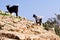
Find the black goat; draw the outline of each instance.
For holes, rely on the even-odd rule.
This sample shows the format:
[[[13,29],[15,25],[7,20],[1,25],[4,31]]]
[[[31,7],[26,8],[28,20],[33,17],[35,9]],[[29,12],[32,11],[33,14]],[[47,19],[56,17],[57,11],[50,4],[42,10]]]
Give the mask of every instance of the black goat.
[[[35,18],[36,23],[41,25],[42,21],[42,18],[39,17],[34,14],[33,15],[34,19]]]
[[[13,7],[9,7],[9,5],[6,6],[8,11],[12,14],[13,12],[17,14],[15,15],[18,16],[18,6],[16,5],[11,6]]]

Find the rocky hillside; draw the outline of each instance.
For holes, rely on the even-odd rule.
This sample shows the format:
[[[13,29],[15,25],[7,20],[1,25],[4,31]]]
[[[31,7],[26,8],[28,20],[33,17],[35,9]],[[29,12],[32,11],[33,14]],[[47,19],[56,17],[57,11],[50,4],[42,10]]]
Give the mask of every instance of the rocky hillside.
[[[34,22],[22,17],[16,17],[11,15],[11,14],[3,12],[4,11],[0,11],[0,40],[60,40],[59,36],[58,36],[53,32],[44,30],[43,26],[42,25],[40,26],[41,25],[36,25]]]

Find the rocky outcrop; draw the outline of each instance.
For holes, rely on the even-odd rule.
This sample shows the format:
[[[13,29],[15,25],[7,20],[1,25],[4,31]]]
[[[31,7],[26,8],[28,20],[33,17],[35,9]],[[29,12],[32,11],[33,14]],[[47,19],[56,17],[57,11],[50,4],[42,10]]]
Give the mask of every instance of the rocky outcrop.
[[[53,32],[44,30],[44,27],[39,25],[37,25],[32,21],[25,19],[27,18],[20,17],[16,17],[9,14],[4,14],[5,12],[0,12],[0,40],[60,40],[59,36],[58,36],[54,33]],[[3,15],[1,14],[3,13]]]

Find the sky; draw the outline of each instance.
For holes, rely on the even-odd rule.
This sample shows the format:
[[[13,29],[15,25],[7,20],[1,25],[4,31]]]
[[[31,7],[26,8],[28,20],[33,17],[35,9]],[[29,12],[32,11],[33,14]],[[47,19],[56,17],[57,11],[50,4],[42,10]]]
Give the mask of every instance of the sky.
[[[25,17],[26,18],[30,20],[34,20],[33,16],[32,18],[33,14],[36,14],[38,16],[42,16],[43,21],[42,19],[43,22],[47,21],[48,18],[55,17],[54,13],[55,15],[55,13],[58,14],[60,13],[60,0],[0,0],[0,10],[5,11],[7,11],[6,6],[7,5],[13,6],[14,5],[18,5],[19,7],[18,12],[19,16]]]

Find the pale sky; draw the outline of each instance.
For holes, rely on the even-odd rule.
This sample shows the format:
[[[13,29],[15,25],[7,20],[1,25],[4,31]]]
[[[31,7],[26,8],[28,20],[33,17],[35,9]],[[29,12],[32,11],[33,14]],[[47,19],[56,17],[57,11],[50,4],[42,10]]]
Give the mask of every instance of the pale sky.
[[[7,11],[6,6],[7,5],[12,5],[10,6],[14,5],[18,5],[19,3],[19,11],[18,12],[19,16],[25,17],[30,20],[34,20],[35,19],[31,16],[34,14],[36,14],[38,16],[43,16],[43,22],[44,22],[49,18],[54,17],[55,12],[56,13],[59,14],[60,12],[60,0],[0,0],[0,10],[5,11]]]

